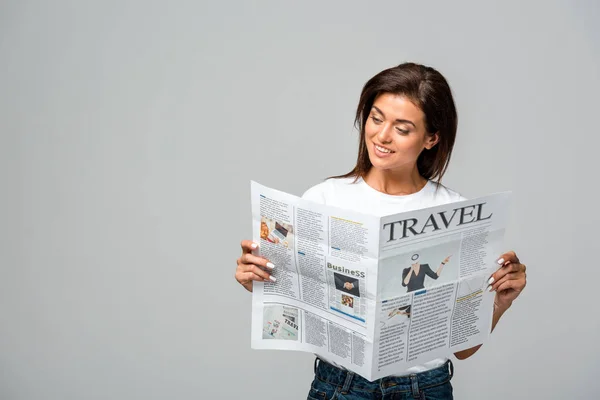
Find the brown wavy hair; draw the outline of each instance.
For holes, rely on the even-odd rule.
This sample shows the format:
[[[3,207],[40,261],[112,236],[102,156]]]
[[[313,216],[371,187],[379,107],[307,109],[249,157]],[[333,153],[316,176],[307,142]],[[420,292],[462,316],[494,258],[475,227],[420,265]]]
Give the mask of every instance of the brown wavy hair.
[[[372,166],[367,150],[365,136],[365,125],[375,100],[380,95],[386,93],[403,96],[409,99],[424,112],[425,120],[425,126],[427,133],[432,135],[438,133],[440,141],[431,149],[422,151],[417,160],[417,167],[420,175],[427,179],[435,180],[439,183],[447,168],[455,141],[458,118],[455,105],[449,84],[443,76],[434,68],[414,63],[404,63],[395,67],[384,70],[373,77],[364,85],[357,108],[355,120],[355,126],[359,133],[359,148],[356,166],[346,174],[332,177],[337,178],[360,177],[364,178]]]

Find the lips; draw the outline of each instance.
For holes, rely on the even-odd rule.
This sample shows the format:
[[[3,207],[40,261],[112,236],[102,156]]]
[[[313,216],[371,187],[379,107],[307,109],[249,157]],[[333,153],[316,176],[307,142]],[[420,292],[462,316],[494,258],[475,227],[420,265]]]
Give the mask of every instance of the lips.
[[[387,153],[393,153],[393,151],[382,146],[380,146],[376,144],[375,145],[376,149],[382,152]]]
[[[375,152],[378,156],[383,157],[387,156],[391,154],[396,153],[390,149],[374,143],[374,146]]]

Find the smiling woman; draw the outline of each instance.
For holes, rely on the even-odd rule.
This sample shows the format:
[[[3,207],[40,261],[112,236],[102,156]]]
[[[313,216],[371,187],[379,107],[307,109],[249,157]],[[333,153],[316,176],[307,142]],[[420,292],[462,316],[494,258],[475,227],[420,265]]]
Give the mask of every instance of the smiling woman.
[[[422,111],[406,97],[400,95],[384,93],[376,98],[365,126],[365,138],[369,159],[373,165],[382,170],[390,172],[400,172],[405,169],[418,167],[417,160],[424,150],[430,150],[439,142],[439,133],[429,133],[424,125],[424,117]]]
[[[418,184],[424,185],[425,181],[431,179],[440,181],[446,170],[455,141],[457,126],[457,114],[450,88],[445,78],[438,72],[432,68],[412,63],[406,63],[396,67],[385,70],[370,79],[364,86],[357,109],[355,123],[361,131],[357,164],[352,171],[337,178],[363,177],[367,182],[380,172],[386,174],[408,176]],[[402,194],[385,192],[389,194]]]
[[[383,216],[460,201],[465,199],[440,183],[448,165],[455,140],[457,128],[457,113],[450,88],[445,78],[433,68],[413,63],[406,63],[381,72],[369,80],[363,88],[357,109],[355,122],[360,136],[357,162],[354,168],[346,174],[330,178],[305,192],[302,198],[338,207]],[[356,399],[421,398],[453,399],[450,381],[453,371],[450,359],[440,358],[413,367],[396,376],[392,376],[371,382],[326,360],[319,359],[308,398],[326,399],[333,398]],[[521,264],[515,253],[511,251],[498,257],[498,269],[489,280],[488,291],[495,291],[494,310],[492,329],[526,285],[525,265]],[[242,255],[237,261],[236,280],[250,292],[254,281],[269,281],[269,270],[277,267],[267,260],[251,253],[259,245],[245,239],[242,244]],[[414,263],[403,277],[403,283],[411,288],[423,287],[425,264]],[[447,256],[435,271],[431,270],[428,276],[435,280],[440,276],[444,265],[450,260]],[[454,354],[459,359],[467,358],[478,350],[479,346]],[[348,292],[353,284],[346,282],[341,284]],[[462,215],[473,215],[474,210],[467,210]]]

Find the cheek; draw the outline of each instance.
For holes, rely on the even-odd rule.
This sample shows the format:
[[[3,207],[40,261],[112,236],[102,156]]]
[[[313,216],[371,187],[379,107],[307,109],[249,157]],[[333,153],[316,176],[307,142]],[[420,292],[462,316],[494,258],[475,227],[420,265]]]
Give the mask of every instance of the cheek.
[[[397,140],[398,146],[403,148],[407,153],[414,153],[418,155],[423,151],[424,147],[424,143],[422,139],[415,135],[410,135],[408,136],[398,136]]]
[[[379,133],[382,126],[374,123],[371,118],[368,118],[368,119],[365,125],[365,134],[367,137],[371,137],[375,136]]]

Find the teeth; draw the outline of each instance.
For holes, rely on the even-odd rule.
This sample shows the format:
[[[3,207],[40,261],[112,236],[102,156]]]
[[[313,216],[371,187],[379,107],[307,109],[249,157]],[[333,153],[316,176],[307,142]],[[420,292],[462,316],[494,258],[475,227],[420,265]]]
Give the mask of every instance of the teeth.
[[[385,153],[392,153],[392,151],[384,148],[377,145],[374,146],[376,147],[378,151]]]

